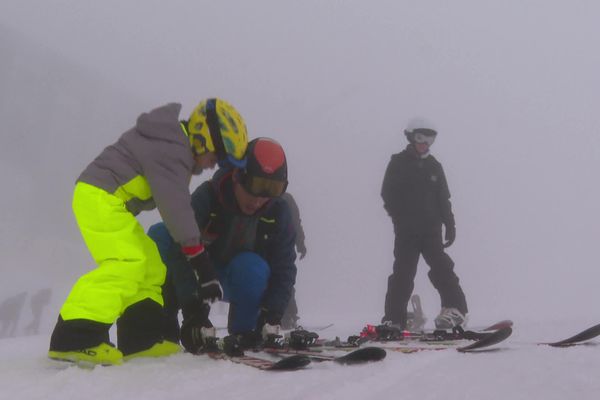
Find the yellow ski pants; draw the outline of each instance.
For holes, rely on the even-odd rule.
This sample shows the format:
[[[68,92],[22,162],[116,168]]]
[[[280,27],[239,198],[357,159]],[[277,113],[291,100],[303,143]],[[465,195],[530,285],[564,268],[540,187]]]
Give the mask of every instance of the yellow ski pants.
[[[98,267],[82,276],[73,287],[60,312],[63,320],[86,319],[104,323],[114,323],[127,307],[140,301],[149,298],[162,305],[163,301],[161,289],[165,279],[166,270],[154,241],[146,235],[144,229],[134,216],[127,210],[123,200],[99,188],[79,181],[75,187],[72,206],[79,227],[85,242]]]

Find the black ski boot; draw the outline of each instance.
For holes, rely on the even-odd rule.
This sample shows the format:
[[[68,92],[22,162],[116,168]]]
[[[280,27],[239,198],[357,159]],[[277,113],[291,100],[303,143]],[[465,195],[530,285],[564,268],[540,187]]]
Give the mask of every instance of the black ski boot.
[[[223,346],[222,350],[227,356],[232,357],[240,357],[244,356],[244,353],[240,339],[240,335],[229,335],[224,337],[222,342]]]
[[[288,344],[290,348],[298,350],[303,350],[315,345],[317,340],[319,337],[318,333],[308,331],[303,329],[302,327],[298,327],[298,329],[290,332],[288,340]]]
[[[183,321],[180,333],[181,343],[187,351],[193,354],[217,351],[216,330],[208,317],[210,309],[209,305],[198,302],[188,304],[182,311]]]

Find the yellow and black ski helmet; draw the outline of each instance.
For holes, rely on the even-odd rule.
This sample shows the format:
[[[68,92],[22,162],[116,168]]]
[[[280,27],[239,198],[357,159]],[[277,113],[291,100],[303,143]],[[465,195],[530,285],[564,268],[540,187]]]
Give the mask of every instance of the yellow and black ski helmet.
[[[199,155],[209,152],[215,152],[220,164],[226,160],[230,161],[233,165],[238,166],[240,161],[243,161],[248,142],[247,128],[241,115],[232,105],[221,99],[215,98],[209,98],[199,103],[197,107],[193,110],[187,123],[187,129],[191,145],[195,154]]]

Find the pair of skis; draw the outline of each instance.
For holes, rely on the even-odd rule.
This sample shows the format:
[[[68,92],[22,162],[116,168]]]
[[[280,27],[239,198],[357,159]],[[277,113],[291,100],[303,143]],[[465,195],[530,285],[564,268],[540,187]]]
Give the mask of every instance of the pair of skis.
[[[291,371],[301,369],[311,363],[311,359],[305,355],[295,354],[277,361],[254,356],[245,355],[237,356],[230,356],[222,352],[207,352],[198,355],[204,354],[212,359],[217,360],[227,360],[235,363],[244,365],[266,371]]]
[[[488,348],[504,341],[512,334],[512,327],[508,326],[491,332],[480,332],[466,331],[467,336],[470,333],[476,333],[477,338],[472,338],[473,342],[469,344],[461,346],[457,346],[451,343],[448,345],[442,345],[444,341],[437,342],[433,340],[424,341],[429,344],[424,346],[400,345],[401,346],[384,347],[389,350],[405,353],[411,353],[429,350],[441,350],[454,349],[459,352],[464,353],[475,352],[489,350]],[[463,340],[468,339],[464,337],[458,340]]]
[[[394,343],[392,346],[384,345],[386,350],[408,353],[412,353],[427,350],[435,350],[456,349],[457,351],[465,353],[485,350],[492,346],[500,343],[507,339],[512,333],[513,322],[509,320],[502,320],[488,327],[475,331],[465,331],[461,329],[456,329],[452,332],[442,331],[437,331],[426,333],[423,332],[417,333],[406,332],[404,336],[389,340],[385,340],[381,343]],[[544,345],[559,348],[569,347],[588,344],[590,340],[600,336],[600,324],[597,324],[574,335],[564,339],[552,342],[538,342],[537,345]],[[467,345],[461,346],[456,341],[463,342],[465,340],[470,340],[473,342]],[[351,348],[351,343],[339,343],[339,340],[337,346],[344,346]],[[426,345],[414,345],[414,343],[426,343]],[[404,346],[396,343],[405,342]],[[335,342],[328,345],[336,346]]]
[[[320,362],[321,361],[331,361],[343,365],[350,365],[383,360],[387,354],[384,348],[371,346],[369,347],[362,347],[354,350],[342,356],[336,356],[332,354],[328,354],[322,350],[306,349],[296,349],[285,347],[280,349],[274,348],[266,348],[262,350],[267,353],[279,355],[299,355],[308,357],[312,361]]]
[[[504,320],[477,331],[466,331],[459,327],[455,327],[452,331],[438,330],[431,332],[411,332],[398,330],[385,325],[369,325],[357,336],[350,336],[347,342],[342,342],[337,337],[335,341],[321,342],[322,348],[352,349],[367,343],[377,343],[387,350],[407,353],[411,353],[426,350],[439,350],[452,348],[463,353],[477,351],[490,347],[507,339],[512,333],[512,321]],[[473,342],[460,347],[464,340],[469,340]]]
[[[293,348],[289,346],[283,346],[279,347],[265,347],[258,350],[252,356],[246,353],[238,355],[229,355],[215,347],[210,351],[199,353],[199,355],[205,354],[212,359],[219,360],[228,360],[232,362],[256,368],[261,370],[274,371],[289,371],[301,369],[307,366],[314,361],[319,362],[328,361],[343,365],[349,365],[360,364],[383,360],[387,354],[384,349],[377,347],[365,347],[356,349],[344,355],[340,356],[320,351],[315,351],[307,348],[299,349]],[[269,359],[258,356],[261,352],[269,356],[276,356],[282,358],[279,360]]]
[[[387,351],[414,353],[429,350],[443,350],[454,349],[459,352],[466,353],[489,350],[489,348],[506,340],[512,333],[513,322],[509,320],[504,320],[477,331],[466,331],[458,329],[451,332],[445,331],[411,333],[407,332],[406,336],[392,340],[379,341],[372,339],[359,343],[342,342],[338,339],[334,341],[327,341],[309,345],[305,348],[298,349],[288,346],[280,348],[265,348],[260,351],[266,354],[283,357],[279,360],[268,359],[253,355],[246,355],[235,357],[228,356],[221,352],[204,353],[213,359],[226,360],[264,370],[277,371],[288,371],[301,369],[307,366],[312,362],[329,361],[344,365],[349,365],[384,360]],[[553,342],[541,342],[536,344],[560,348],[586,344],[590,340],[600,336],[600,323],[567,338]],[[341,356],[332,355],[329,351],[348,351],[348,354]],[[367,343],[377,343],[383,347],[358,347]],[[463,340],[472,340],[469,344],[457,347],[457,340],[462,344]]]

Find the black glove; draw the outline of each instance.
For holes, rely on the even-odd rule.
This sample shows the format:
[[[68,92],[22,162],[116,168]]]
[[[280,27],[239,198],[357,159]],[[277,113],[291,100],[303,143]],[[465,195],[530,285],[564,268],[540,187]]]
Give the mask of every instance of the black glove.
[[[211,338],[216,337],[216,331],[209,319],[210,305],[203,303],[199,300],[195,300],[185,305],[182,309],[183,321],[180,332],[181,343],[186,350],[191,353],[197,353],[203,349],[210,350],[205,348],[211,343]]]
[[[199,298],[205,302],[213,302],[222,299],[223,295],[223,292],[213,265],[207,252],[204,248],[204,246],[198,246],[194,247],[184,247],[183,250],[187,257],[190,264],[196,276],[200,288],[199,293]]]
[[[445,228],[445,241],[446,241],[443,246],[445,248],[450,247],[454,242],[456,238],[456,229],[454,225],[446,225]]]

